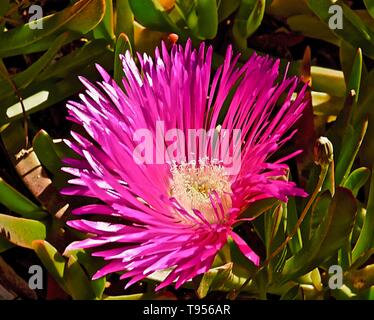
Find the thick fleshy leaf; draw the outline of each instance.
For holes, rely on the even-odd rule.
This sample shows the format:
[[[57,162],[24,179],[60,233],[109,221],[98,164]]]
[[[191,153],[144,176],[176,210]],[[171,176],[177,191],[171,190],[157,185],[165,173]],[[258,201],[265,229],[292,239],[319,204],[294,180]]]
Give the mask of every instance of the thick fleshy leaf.
[[[198,287],[197,292],[199,298],[203,298],[212,290],[217,290],[223,286],[225,282],[230,276],[232,272],[233,264],[229,263],[224,265],[210,270],[203,275]]]
[[[284,212],[284,208],[283,204],[280,204],[265,214],[265,244],[267,251],[269,255],[272,250],[273,245],[274,247],[275,239],[276,237],[281,224]]]
[[[40,75],[35,79],[40,82],[50,79],[55,79],[68,78],[72,75],[76,74],[78,76],[82,71],[82,67],[93,65],[100,62],[100,58],[103,56],[113,55],[113,53],[108,49],[108,45],[106,41],[102,39],[90,41],[85,44],[81,47],[62,57],[57,61],[50,65],[40,73]]]
[[[75,74],[66,77],[62,80],[54,81],[46,80],[20,91],[21,94],[24,99],[23,101],[27,115],[48,107],[57,103],[67,98],[81,90],[81,84]],[[19,119],[23,117],[22,108],[17,97],[13,96],[2,100],[0,98],[0,103],[3,107],[0,110],[0,125]],[[108,69],[112,68],[113,64],[113,53],[109,54],[103,54],[95,61]],[[91,79],[98,79],[97,73],[93,70],[91,66],[81,70],[80,74]]]
[[[341,97],[336,97],[332,95],[323,92],[319,92],[311,91],[313,110],[314,115],[321,116],[337,116],[341,110],[344,102],[344,99]],[[324,121],[323,124],[325,124]]]
[[[356,259],[352,264],[350,267],[350,270],[354,270],[358,269],[368,262],[368,261],[374,253],[374,246],[367,251],[363,252],[360,256],[359,255]]]
[[[264,199],[256,201],[249,206],[240,216],[241,219],[254,219],[268,210],[275,206],[278,201],[277,199],[271,198],[267,198],[269,199]]]
[[[373,43],[374,32],[362,21],[358,15],[345,4],[343,0],[337,0],[334,4],[340,6],[343,10],[343,29],[338,29],[332,30],[336,35],[348,42],[354,47],[358,48],[362,48],[363,52],[367,55],[372,58],[374,57],[374,41]],[[329,13],[329,9],[332,4],[330,0],[307,0],[308,5],[313,12],[323,21],[328,24],[332,14]]]
[[[360,235],[352,253],[352,257],[353,261],[357,260],[359,256],[370,249],[374,247],[374,231],[373,233],[374,227],[374,176],[372,173],[371,180],[370,191],[369,193],[367,209],[362,229]]]
[[[338,115],[337,119],[328,131],[328,136],[331,140],[334,146],[334,157],[338,160],[336,174],[336,183],[339,184],[347,177],[345,175],[350,173],[350,161],[354,161],[362,141],[360,137],[359,128],[363,126],[362,130],[366,132],[366,127],[365,122],[358,124],[357,126],[351,125],[353,116],[356,114],[359,109],[357,104],[360,88],[363,67],[361,50],[357,50],[356,54],[352,57],[347,57],[343,60],[347,66],[350,63],[353,67],[345,67],[345,72],[349,72],[349,78],[346,73],[347,88],[345,96],[345,100],[342,109]],[[348,62],[344,61],[350,58],[352,59]],[[346,147],[341,152],[342,146]],[[348,144],[349,148],[345,146]]]
[[[130,40],[129,39],[126,34],[122,33],[118,36],[118,38],[116,44],[114,62],[114,75],[113,77],[117,84],[121,86],[122,86],[123,70],[122,62],[120,58],[120,54],[124,54],[128,49],[132,54],[132,49]]]
[[[352,89],[355,93],[355,102],[357,103],[359,97],[361,81],[362,76],[363,62],[362,52],[360,48],[358,48],[353,63],[347,87],[349,93]]]
[[[41,219],[47,216],[48,214],[30,200],[4,181],[4,180],[0,178],[0,202],[9,209],[18,214],[26,218],[35,219]]]
[[[268,259],[274,251],[286,241],[286,236],[285,227],[287,231],[294,228],[294,225],[288,226],[289,221],[284,218],[287,212],[287,204],[282,203],[276,207],[265,214],[265,240],[266,254]],[[285,246],[280,253],[272,258],[269,263],[268,268],[269,274],[275,273],[279,273],[283,269],[288,250],[288,246]],[[296,240],[301,240],[300,234],[297,234]]]
[[[131,9],[129,4],[129,0],[117,0],[116,3],[116,28],[115,33],[117,37],[117,41],[120,34],[123,33],[127,36],[130,41],[131,44],[134,45],[134,16]]]
[[[68,293],[65,281],[64,280],[64,273],[66,261],[65,259],[51,244],[44,240],[37,240],[32,242],[32,246],[35,252],[46,268],[51,276],[53,277],[63,290],[64,289]]]
[[[191,30],[197,38],[204,39],[211,39],[215,37],[217,33],[218,27],[218,13],[217,4],[216,0],[196,0],[196,7],[192,10],[187,18],[187,23]]]
[[[365,184],[368,180],[370,176],[370,170],[364,166],[353,171],[348,177],[345,181],[343,186],[351,190],[354,196],[358,196],[357,195],[359,191]]]
[[[91,277],[95,274],[97,270],[103,267],[103,260],[93,258],[89,253],[82,249],[83,250],[77,250],[69,251],[69,256],[73,256],[79,264],[83,266],[88,273],[89,277]],[[91,280],[90,283],[93,292],[94,292],[97,299],[101,299],[105,288],[106,278],[105,276],[95,280]]]
[[[310,240],[303,247],[299,252],[287,260],[281,275],[280,281],[283,283],[289,280],[302,275],[314,269],[338,250],[342,247],[352,230],[357,210],[356,200],[349,189],[338,187],[330,204],[327,214],[316,229]]]
[[[50,47],[48,51],[40,58],[34,63],[24,71],[17,74],[11,78],[0,81],[0,96],[2,99],[10,95],[14,94],[14,86],[19,90],[25,88],[32,83],[32,82],[38,75],[53,59],[64,43],[67,38],[67,32],[58,37],[52,42]]]
[[[159,31],[179,33],[179,29],[169,17],[167,13],[161,5],[157,0],[145,0],[141,1],[135,0],[129,0],[130,6],[132,10],[137,21],[142,25],[149,28]]]
[[[44,240],[46,237],[46,226],[43,222],[27,219],[14,217],[8,215],[0,214],[0,234],[6,239],[10,242],[18,246],[26,248],[32,249],[32,242],[35,240]]]
[[[288,17],[296,15],[305,14],[309,14],[310,10],[304,0],[300,1],[301,0],[274,0],[270,1],[267,1],[267,9],[266,11],[268,14],[283,17]]]
[[[373,18],[374,18],[374,0],[364,0],[365,5],[368,11]]]
[[[99,24],[94,28],[93,33],[95,39],[105,39],[110,42],[114,39],[114,18],[113,5],[113,1],[111,0],[105,0],[105,10],[103,18]]]
[[[265,0],[243,0],[235,17],[234,22],[233,31],[233,35],[237,45],[242,49],[247,49],[247,43],[246,45],[247,38],[251,36],[257,29],[260,25],[262,21],[264,15],[265,9]]]
[[[316,17],[308,14],[298,15],[292,16],[287,19],[287,23],[289,27],[290,27],[292,31],[299,32],[305,36],[308,37],[325,41],[333,44],[339,46],[341,41],[329,28]]]
[[[80,34],[84,34],[91,30],[100,22],[103,17],[105,4],[104,0],[80,0],[71,6],[61,11],[45,17],[41,19],[43,25],[42,29],[31,29],[28,24],[23,25],[6,32],[0,33],[0,43],[5,43],[8,45],[0,47],[0,57],[16,55],[24,53],[24,47],[37,46],[37,50],[41,51],[47,49],[50,45],[50,40],[65,31],[71,31]],[[41,46],[38,42],[47,38],[48,37],[49,42],[45,41]]]
[[[320,92],[324,92],[332,95],[336,97],[346,97],[346,85],[344,79],[344,75],[342,71],[316,66],[311,66],[312,86],[312,90]]]
[[[241,2],[240,0],[222,0],[219,2],[218,15],[219,22],[221,22],[227,18],[234,12],[238,9]]]
[[[45,130],[40,130],[35,136],[33,140],[33,148],[40,161],[50,172],[54,173],[60,170],[62,164],[60,159],[54,149],[54,144],[52,139]]]
[[[355,95],[355,100],[357,103],[359,96],[361,96],[361,91],[364,91],[367,84],[367,71],[365,65],[363,61],[362,50],[352,47],[348,42],[342,41],[340,45],[340,60],[344,74],[344,76],[347,86],[347,93],[354,89]]]
[[[286,228],[287,230],[287,234],[290,234],[292,231],[297,222],[298,218],[296,205],[295,200],[294,198],[290,198],[286,206],[285,207],[285,212],[284,214],[287,220]],[[290,241],[288,245],[292,253],[294,254],[301,249],[302,245],[302,242],[301,229],[299,229],[296,234]]]
[[[330,193],[327,189],[326,191],[319,195],[319,196],[315,201],[311,211],[311,215],[309,223],[310,223],[309,230],[309,238],[312,238],[313,235],[316,230],[322,222],[324,218],[328,213],[329,207],[331,203],[332,198]]]
[[[91,282],[85,273],[83,269],[74,256],[69,256],[67,264],[65,268],[64,278],[66,282],[66,285],[71,295],[74,300],[93,300],[97,297],[91,286]]]
[[[372,89],[374,82],[374,70],[369,71],[367,66],[366,59],[364,59],[362,67],[362,75],[360,91],[360,95],[358,105],[359,105],[355,113],[352,117],[352,122],[356,124],[361,120],[367,115],[372,116],[372,109],[365,104],[369,103],[374,97],[374,93]]]
[[[351,125],[348,126],[344,136],[343,136],[341,145],[345,148],[341,148],[339,156],[336,163],[335,180],[338,185],[342,183],[343,184],[348,177],[363,140],[365,136],[368,125],[368,121],[366,120],[358,126],[354,127]]]
[[[62,163],[61,159],[58,155],[53,141],[49,135],[44,130],[40,130],[35,136],[33,140],[33,148],[39,160],[44,167],[52,174],[51,178],[54,184],[58,187],[62,187],[67,180],[67,176],[61,170]]]

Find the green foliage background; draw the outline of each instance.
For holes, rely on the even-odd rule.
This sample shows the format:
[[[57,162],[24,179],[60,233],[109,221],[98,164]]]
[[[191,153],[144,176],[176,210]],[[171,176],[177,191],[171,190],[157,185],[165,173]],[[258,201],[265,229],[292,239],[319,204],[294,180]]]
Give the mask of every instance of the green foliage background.
[[[67,99],[83,90],[77,78],[80,74],[93,81],[98,78],[93,64],[98,63],[112,72],[118,82],[122,76],[118,54],[128,50],[151,53],[161,40],[171,43],[170,33],[178,34],[180,44],[190,38],[195,46],[204,40],[214,46],[214,66],[220,65],[227,44],[232,44],[243,62],[253,53],[279,55],[284,68],[292,58],[289,72],[310,81],[311,106],[305,118],[303,137],[295,143],[307,149],[305,158],[298,162],[292,178],[305,185],[310,197],[304,200],[290,199],[288,204],[271,201],[258,202],[244,214],[248,217],[255,217],[252,231],[240,226],[245,234],[254,232],[262,244],[266,263],[257,271],[243,258],[231,241],[217,259],[213,269],[188,285],[185,290],[202,298],[214,291],[222,292],[222,297],[234,298],[238,296],[262,299],[272,296],[284,299],[374,299],[374,179],[372,173],[374,154],[374,0],[364,0],[358,8],[349,1],[335,1],[343,10],[343,30],[330,30],[329,25],[331,0],[92,0],[66,1],[57,7],[47,1],[0,0],[0,131],[1,137],[0,206],[0,253],[5,256],[17,247],[33,250],[57,285],[44,294],[47,298],[64,292],[73,299],[134,299],[179,297],[176,293],[166,290],[158,294],[153,294],[154,285],[162,275],[147,280],[147,289],[140,287],[119,296],[106,288],[107,279],[89,280],[100,263],[84,251],[63,254],[66,243],[83,236],[67,228],[64,223],[70,217],[70,209],[82,204],[84,200],[61,197],[58,190],[67,183],[68,177],[60,171],[61,159],[67,155],[74,156],[61,139],[66,134],[63,123],[48,123],[49,109],[60,115]],[[313,141],[320,135],[328,137],[334,144],[334,164],[327,167],[314,164],[312,154]],[[309,40],[310,48],[303,47],[301,54],[282,54],[282,39],[287,39],[285,47],[293,45],[288,42],[296,36]],[[340,265],[344,273],[344,284],[340,289],[330,290],[328,268],[332,265]],[[40,4],[45,10],[41,29],[30,28],[28,8],[32,4]],[[330,63],[318,64],[324,60],[314,56],[322,47],[322,54],[331,51]],[[31,294],[14,284],[13,290],[29,298]],[[273,254],[290,235],[292,239],[277,254]],[[40,126],[53,132],[54,140],[44,130],[38,131]],[[0,265],[6,263],[0,256]]]

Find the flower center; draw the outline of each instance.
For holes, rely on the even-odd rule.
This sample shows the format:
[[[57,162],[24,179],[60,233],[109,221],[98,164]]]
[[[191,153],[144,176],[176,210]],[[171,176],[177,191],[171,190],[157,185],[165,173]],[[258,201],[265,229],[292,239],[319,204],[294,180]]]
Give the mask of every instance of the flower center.
[[[172,177],[171,190],[171,194],[189,213],[194,214],[192,209],[196,209],[200,211],[210,223],[217,220],[210,197],[216,198],[213,194],[215,191],[219,198],[214,202],[218,211],[221,211],[216,201],[220,201],[225,213],[231,206],[231,184],[225,172],[225,168],[215,162],[206,159],[200,160],[198,164],[194,161],[186,162],[179,164],[173,164],[171,168]]]

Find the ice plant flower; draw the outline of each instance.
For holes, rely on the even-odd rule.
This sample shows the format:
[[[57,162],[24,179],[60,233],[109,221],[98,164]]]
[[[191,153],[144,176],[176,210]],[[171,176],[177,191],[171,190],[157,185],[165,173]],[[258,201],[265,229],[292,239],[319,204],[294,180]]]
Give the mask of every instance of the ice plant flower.
[[[285,161],[297,155],[299,150],[270,163],[269,158],[297,132],[290,129],[300,117],[306,104],[306,87],[295,77],[279,79],[279,61],[254,55],[241,67],[237,67],[238,56],[233,56],[232,49],[228,49],[223,63],[212,76],[212,48],[202,44],[198,50],[193,49],[189,40],[185,46],[173,45],[170,54],[164,44],[155,50],[155,58],[138,54],[139,69],[129,52],[121,56],[124,73],[122,88],[99,66],[97,66],[103,80],[94,84],[81,77],[87,91],[80,95],[81,102],[69,101],[69,119],[83,126],[89,137],[72,132],[73,141],[67,141],[71,148],[80,155],[80,159],[65,159],[68,166],[64,170],[75,176],[63,193],[94,198],[96,202],[73,210],[81,219],[68,221],[69,226],[89,234],[87,239],[72,243],[67,249],[90,248],[95,256],[104,258],[108,263],[93,276],[94,280],[110,273],[121,272],[121,279],[129,279],[128,286],[161,270],[169,271],[168,276],[158,285],[157,290],[175,282],[176,289],[192,278],[209,270],[217,253],[231,237],[246,257],[258,266],[260,258],[233,229],[242,212],[254,202],[262,199],[273,198],[286,202],[289,196],[305,196],[304,192],[285,178],[288,168]],[[196,160],[177,161],[166,151],[164,163],[140,163],[133,155],[140,143],[133,137],[144,128],[157,136],[157,122],[162,122],[165,131],[176,128],[186,135],[189,128],[231,132],[240,129],[239,152],[234,159],[240,159],[240,166],[236,172],[229,172],[214,147],[195,151]],[[165,146],[154,138],[151,142],[153,156],[165,151]],[[211,139],[207,145],[213,144]]]

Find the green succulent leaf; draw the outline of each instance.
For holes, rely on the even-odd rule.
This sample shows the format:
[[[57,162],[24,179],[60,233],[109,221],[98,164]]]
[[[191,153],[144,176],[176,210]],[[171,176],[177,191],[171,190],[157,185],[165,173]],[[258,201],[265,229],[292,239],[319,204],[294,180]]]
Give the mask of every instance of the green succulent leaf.
[[[325,41],[333,44],[339,46],[341,41],[329,28],[316,17],[312,15],[308,14],[304,14],[302,15],[298,15],[292,16],[287,19],[287,23],[291,30],[303,34],[304,36]]]
[[[244,212],[244,213],[240,215],[240,218],[244,219],[245,218],[254,219],[256,218],[268,210],[275,206],[278,201],[277,199],[273,198],[270,198],[266,199],[262,199],[251,204]]]
[[[102,261],[93,257],[87,252],[82,249],[80,250],[74,250],[69,252],[69,257],[73,257],[80,265],[84,267],[88,274],[88,277],[91,278],[103,265]],[[102,277],[95,280],[90,280],[90,285],[93,292],[95,294],[95,298],[100,299],[102,298],[103,293],[105,289],[106,277]]]
[[[122,79],[124,76],[123,68],[121,59],[119,58],[120,54],[125,54],[126,51],[129,51],[132,55],[132,48],[131,43],[128,37],[123,33],[121,33],[118,38],[116,44],[114,62],[114,79],[118,85],[122,87]]]
[[[129,4],[136,19],[140,24],[144,26],[158,31],[179,33],[179,29],[170,18],[166,12],[158,1],[159,0],[145,0],[141,1],[135,0],[129,0]]]
[[[0,96],[2,99],[10,95],[14,94],[14,90],[13,86],[16,86],[17,90],[22,89],[26,87],[32,83],[32,82],[48,64],[50,64],[53,59],[67,38],[67,32],[61,35],[51,43],[51,46],[47,52],[39,59],[28,68],[24,71],[17,74],[11,78],[6,78],[0,82]]]
[[[358,15],[345,4],[342,0],[337,0],[334,4],[340,6],[343,10],[343,29],[337,29],[332,31],[342,39],[350,43],[354,47],[358,48],[362,48],[364,53],[369,57],[374,58],[374,41],[373,43],[374,32],[362,21]],[[307,0],[307,3],[310,9],[323,21],[328,24],[330,19],[332,15],[329,13],[329,9],[332,4],[331,0]]]
[[[311,211],[311,215],[309,223],[310,223],[309,230],[309,240],[313,235],[316,230],[322,222],[324,218],[328,213],[329,207],[331,203],[332,197],[329,191],[327,189],[326,191],[319,195],[318,197],[315,201],[313,207]]]
[[[359,109],[357,103],[360,90],[363,66],[362,59],[362,51],[358,49],[353,57],[353,52],[349,52],[348,57],[341,56],[342,62],[346,67],[345,73],[349,72],[349,76],[346,81],[347,83],[347,88],[343,107],[338,115],[337,119],[328,131],[328,134],[334,146],[334,152],[335,156],[338,160],[336,174],[336,183],[338,184],[342,183],[342,179],[345,179],[350,172],[354,160],[361,145],[363,137],[361,134],[365,135],[367,126],[364,122],[353,125],[353,117]],[[343,145],[345,148],[341,151]],[[350,63],[352,67],[348,67]],[[345,147],[348,143],[349,147]],[[359,131],[361,127],[362,132]]]
[[[112,42],[115,36],[114,33],[114,18],[113,5],[113,1],[111,0],[105,0],[105,12],[103,18],[99,24],[93,29],[93,34],[95,39],[106,39],[109,43]]]
[[[15,217],[8,215],[0,214],[0,234],[6,239],[13,244],[19,246],[26,248],[32,249],[32,242],[35,240],[44,240],[46,237],[46,225],[39,221],[22,218]]]
[[[367,208],[365,217],[362,229],[357,242],[352,252],[352,257],[353,261],[357,260],[363,253],[374,247],[374,231],[373,233],[374,227],[374,175],[372,174],[371,176],[370,189]]]
[[[318,92],[312,91],[311,96],[312,94],[313,114],[319,116],[331,116],[329,115],[337,116],[341,110],[344,103],[344,99],[340,97],[336,97],[326,93],[322,92]]]
[[[246,41],[248,37],[249,37],[257,30],[261,23],[264,16],[265,8],[265,0],[243,0],[239,8],[239,10],[234,20],[233,33],[234,38],[237,44],[241,49],[247,49]]]
[[[345,41],[341,41],[340,48],[340,59],[344,76],[347,86],[347,91],[346,95],[350,93],[351,90],[353,90],[355,94],[355,102],[357,102],[359,97],[361,98],[362,93],[365,93],[365,87],[367,80],[367,71],[365,65],[363,61],[362,50],[354,48],[350,44]]]
[[[347,88],[350,92],[352,89],[355,93],[355,102],[357,103],[359,97],[361,81],[362,76],[363,62],[362,52],[361,49],[358,49],[355,58],[354,58],[350,76]]]
[[[287,260],[281,275],[281,282],[283,283],[289,280],[305,274],[316,268],[316,267],[342,247],[352,230],[357,210],[356,200],[350,190],[338,186],[331,202],[327,213],[313,234],[311,238],[298,253]]]
[[[115,33],[118,38],[122,32],[123,33],[128,37],[132,46],[134,45],[134,16],[132,11],[130,7],[129,0],[117,0],[116,3],[116,29]]]
[[[368,261],[370,258],[374,253],[374,246],[367,251],[364,252],[355,259],[357,260],[354,261],[350,267],[350,270],[354,270],[358,269],[368,262]]]
[[[69,256],[67,264],[65,268],[64,279],[65,279],[67,288],[71,295],[74,300],[92,300],[96,299],[96,295],[93,289],[92,290],[91,282],[87,276],[84,270],[73,255]]]
[[[218,14],[218,18],[219,22],[221,22],[226,19],[234,12],[239,8],[241,1],[239,0],[221,0],[219,3]]]
[[[94,65],[94,63],[100,63],[101,58],[104,56],[112,56],[112,52],[108,49],[108,45],[106,41],[102,39],[87,42],[81,47],[66,55],[61,58],[48,66],[40,73],[36,79],[36,81],[41,82],[46,80],[55,79],[59,79],[68,78],[72,75],[78,76],[82,72],[82,68],[86,66]]]
[[[371,16],[372,17],[374,18],[374,0],[364,0],[364,3],[367,9],[367,10]]]
[[[82,90],[82,86],[76,75],[69,75],[62,80],[54,81],[46,80],[20,91],[27,114],[30,114],[53,105],[65,99]],[[23,118],[22,109],[17,97],[10,97],[3,100],[0,99],[0,104],[5,107],[0,108],[0,125]],[[109,71],[113,66],[113,53],[109,54],[104,54],[97,58],[96,62]],[[92,66],[88,66],[80,71],[80,75],[90,78],[91,81],[98,80],[99,78],[98,72]]]
[[[4,181],[4,180],[0,178],[0,202],[9,209],[14,212],[21,215],[25,218],[36,219],[42,219],[49,215],[30,200]]]
[[[359,191],[365,184],[368,180],[370,176],[370,170],[364,166],[353,171],[348,177],[345,181],[343,186],[351,190],[354,196],[356,197]]]
[[[32,242],[32,246],[35,252],[46,268],[51,276],[53,277],[63,290],[64,289],[68,293],[64,279],[64,275],[66,260],[51,244],[44,240],[36,240]]]
[[[45,130],[40,130],[35,136],[33,140],[33,148],[40,161],[50,172],[54,173],[59,171],[61,167],[61,162],[60,158],[57,153],[54,149],[54,144],[52,139]]]
[[[42,18],[43,29],[33,29],[27,24],[22,25],[6,32],[0,33],[0,43],[5,43],[8,45],[0,47],[0,57],[12,56],[25,53],[24,48],[29,47],[36,46],[39,51],[49,48],[52,39],[56,38],[60,34],[66,31],[74,32],[77,34],[85,34],[94,28],[103,18],[105,6],[105,0],[79,0],[71,6],[61,11]],[[37,42],[42,41],[44,42],[41,44]]]
[[[268,254],[271,252],[273,247],[278,245],[274,242],[277,236],[277,234],[280,229],[281,224],[284,213],[284,205],[280,204],[273,209],[266,213],[265,218],[265,244]]]
[[[298,218],[296,205],[295,200],[294,198],[290,198],[286,206],[285,207],[286,227],[287,232],[289,235],[292,231],[297,222]],[[303,231],[299,229],[294,237],[290,240],[288,245],[292,253],[293,254],[294,254],[300,250],[302,246],[302,240],[301,231]]]
[[[211,39],[215,37],[217,33],[218,27],[218,13],[217,4],[216,0],[197,0],[195,10],[192,11],[187,18],[188,25],[191,29],[195,36],[201,39]]]
[[[337,162],[335,176],[335,180],[337,184],[344,184],[349,175],[355,159],[361,146],[363,140],[365,136],[368,125],[368,120],[364,120],[359,126],[354,127],[349,124],[342,139],[342,146],[345,146],[341,150]]]
[[[62,187],[67,180],[67,175],[61,171],[62,163],[61,158],[58,154],[57,148],[51,137],[44,130],[40,130],[35,136],[33,140],[33,149],[42,165],[52,174],[52,180],[54,184],[58,187]]]
[[[215,268],[211,269],[203,275],[197,290],[198,297],[203,298],[212,290],[217,290],[223,286],[227,279],[231,276],[233,265],[231,262],[222,266]]]
[[[312,90],[321,92],[325,92],[333,96],[338,97],[346,97],[346,86],[343,71],[337,70],[316,66],[311,66],[312,86]]]
[[[273,0],[271,1],[267,1],[267,10],[266,12],[271,15],[283,17],[288,17],[296,15],[305,14],[309,14],[310,10],[307,5],[305,0]]]

